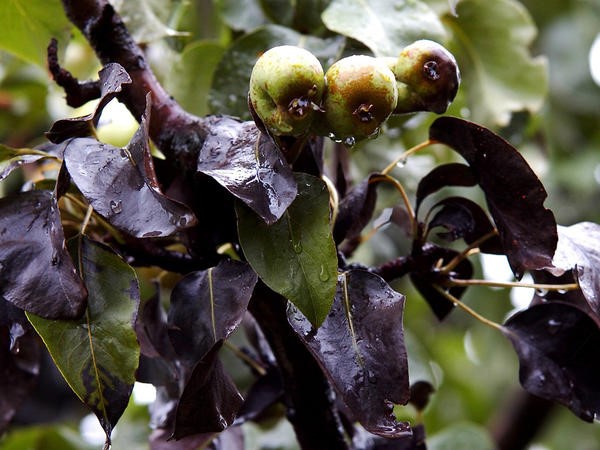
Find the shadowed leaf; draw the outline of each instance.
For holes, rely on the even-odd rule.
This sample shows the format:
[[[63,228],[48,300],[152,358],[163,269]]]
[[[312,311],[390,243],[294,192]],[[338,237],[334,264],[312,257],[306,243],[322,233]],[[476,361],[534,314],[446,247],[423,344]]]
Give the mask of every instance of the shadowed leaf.
[[[223,340],[219,340],[195,366],[185,386],[177,407],[173,437],[177,439],[193,434],[222,431],[233,423],[237,412],[241,407],[243,400],[234,383],[224,370],[222,363],[218,358],[218,352],[223,344]]]
[[[43,158],[52,156],[50,155],[45,155],[38,151],[25,148],[13,148],[0,144],[0,180],[4,179],[15,169],[23,165],[38,161]]]
[[[237,207],[240,244],[249,263],[266,285],[295,304],[316,327],[325,319],[333,301],[337,276],[337,255],[331,233],[329,199],[329,192],[323,181],[313,176],[298,173],[296,177],[299,192],[297,197],[279,221],[269,226],[251,211],[241,205]]]
[[[451,276],[455,278],[468,279],[472,277],[473,273],[473,269],[469,260],[464,259],[448,274],[442,274],[438,269],[439,262],[443,265],[449,263],[454,257],[458,255],[457,251],[450,249],[441,247],[428,243],[423,247],[419,253],[411,257],[412,261],[410,277],[412,282],[419,292],[427,302],[438,319],[442,320],[454,309],[454,304],[440,293],[432,286],[437,285],[443,286],[445,281]],[[454,286],[447,291],[455,297],[460,299],[466,288]]]
[[[543,398],[556,401],[568,407],[572,412],[585,421],[592,422],[600,412],[600,391],[597,386],[600,375],[600,361],[597,357],[597,352],[600,345],[600,330],[597,323],[578,307],[559,301],[553,301],[532,306],[508,319],[502,330],[517,352],[520,365],[519,376],[521,384],[528,392]]]
[[[377,198],[376,183],[371,181],[377,174],[368,177],[352,189],[342,200],[339,205],[337,218],[335,224],[333,233],[335,241],[338,243],[346,239],[352,239],[358,237],[364,228],[371,219],[375,208]]]
[[[416,204],[415,211],[417,215],[424,198],[436,192],[445,187],[454,186],[463,186],[467,187],[477,185],[477,180],[469,166],[459,163],[447,163],[435,168],[422,178],[419,182],[416,193]]]
[[[210,130],[199,155],[197,170],[213,178],[257,213],[266,223],[271,224],[278,220],[297,195],[297,188],[292,171],[282,154],[269,137],[260,133],[253,122],[240,122],[231,118],[223,117]]]
[[[177,353],[186,359],[198,362],[218,341],[227,339],[241,322],[247,309],[249,301],[258,278],[256,274],[246,263],[229,260],[223,260],[217,267],[189,274],[176,285],[171,295],[171,304],[168,317],[169,335]]]
[[[392,412],[393,404],[405,404],[409,398],[408,369],[402,322],[405,297],[394,291],[378,276],[365,271],[353,270],[340,275],[333,307],[321,326],[316,330],[301,312],[290,306],[288,313],[288,321],[313,354],[350,412],[369,432],[388,437],[401,437],[411,432],[407,423],[397,422]]]
[[[552,212],[543,206],[547,193],[538,178],[518,151],[502,138],[482,126],[460,119],[449,117],[443,117],[436,120],[430,128],[430,138],[442,142],[455,150],[467,161],[486,197],[489,209],[498,229],[504,249],[511,267],[516,277],[520,279],[525,271],[550,267],[557,243],[556,223]]]
[[[134,326],[139,300],[139,285],[134,270],[111,250],[84,237],[78,243],[78,257],[81,262],[81,274],[90,292],[86,313],[81,319],[66,321],[50,321],[28,313],[28,318],[42,338],[56,365],[73,391],[97,416],[106,434],[108,443],[112,431],[128,403],[135,379],[135,372],[138,366],[139,348],[134,330]]]
[[[87,293],[86,289],[76,272],[70,256],[65,247],[65,241],[56,198],[51,191],[28,191],[0,199],[0,296],[20,308],[47,318],[73,318],[81,316],[85,308]]]
[[[22,311],[0,298],[0,436],[4,432],[22,403],[35,386],[38,378],[41,354],[40,342]]]

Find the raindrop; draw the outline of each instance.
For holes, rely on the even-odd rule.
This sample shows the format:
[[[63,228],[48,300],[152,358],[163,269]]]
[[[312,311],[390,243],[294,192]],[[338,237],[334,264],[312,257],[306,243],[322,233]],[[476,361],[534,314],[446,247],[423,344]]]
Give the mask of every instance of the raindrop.
[[[59,264],[60,260],[59,256],[57,253],[53,253],[51,257],[51,265],[55,266]]]
[[[423,66],[423,71],[426,77],[433,81],[434,81],[438,80],[441,76],[439,72],[438,63],[435,61],[427,61]]]
[[[185,217],[181,217],[179,220],[179,226],[183,227],[187,225],[187,218]]]
[[[326,269],[322,264],[320,268],[319,279],[324,282],[329,280],[330,277],[329,274]]]
[[[122,201],[120,200],[111,200],[110,203],[110,207],[111,211],[115,214],[117,214],[121,213],[123,208],[122,205]]]
[[[228,424],[226,419],[220,414],[219,413],[218,419],[220,427],[223,429],[227,428]]]
[[[569,291],[566,289],[559,289],[558,288],[557,293],[563,295],[567,293]]]
[[[407,158],[403,158],[399,160],[398,160],[396,164],[396,165],[398,168],[402,168],[406,165],[407,161]]]
[[[356,138],[352,136],[351,136],[344,138],[343,142],[346,146],[351,147],[355,145],[356,143]]]
[[[298,254],[302,253],[303,250],[302,243],[299,241],[296,242],[292,241],[292,246],[295,253]]]
[[[128,159],[128,153],[126,149],[122,148],[120,151],[120,154],[121,158],[126,159]]]
[[[548,294],[548,290],[546,289],[536,288],[535,291],[536,295],[540,297],[544,297]]]

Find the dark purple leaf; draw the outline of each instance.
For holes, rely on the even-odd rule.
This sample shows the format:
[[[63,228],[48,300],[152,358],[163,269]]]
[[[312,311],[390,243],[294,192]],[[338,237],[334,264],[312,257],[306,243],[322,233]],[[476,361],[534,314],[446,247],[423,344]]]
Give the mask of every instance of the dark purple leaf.
[[[231,260],[223,260],[217,267],[189,274],[176,285],[171,295],[171,305],[168,316],[169,334],[177,353],[186,359],[196,361],[202,358],[217,341],[227,339],[242,321],[258,277],[248,264]]]
[[[582,222],[568,227],[558,226],[559,241],[553,261],[554,268],[547,270],[557,276],[572,269],[576,276],[583,295],[596,315],[600,318],[600,225],[589,222]]]
[[[160,428],[152,432],[149,439],[150,450],[197,450],[202,448],[215,438],[215,433],[205,433],[187,436],[177,440],[172,440],[170,431]]]
[[[417,188],[416,197],[416,214],[418,214],[419,209],[423,200],[428,196],[436,192],[445,187],[452,186],[463,186],[467,187],[477,185],[477,180],[470,167],[460,163],[450,163],[436,167],[420,180]]]
[[[464,197],[449,197],[438,202],[431,209],[442,207],[428,223],[430,229],[439,226],[445,227],[448,231],[447,233],[437,233],[442,238],[451,241],[461,238],[463,238],[468,245],[480,238],[493,232],[495,228],[486,214],[480,206],[474,202]],[[494,235],[478,246],[482,252],[488,253],[503,254],[502,245],[497,235]]]
[[[520,365],[519,376],[521,384],[528,392],[543,398],[556,401],[568,407],[572,412],[585,421],[592,422],[595,416],[600,414],[600,390],[597,383],[600,378],[600,360],[597,355],[600,344],[600,330],[597,323],[581,309],[568,303],[553,301],[533,306],[509,318],[503,328],[504,333],[516,350]]]
[[[16,149],[0,144],[0,180],[4,179],[15,169],[23,165],[38,161],[46,156],[42,154],[36,153],[35,151],[27,149]]]
[[[222,431],[232,424],[242,404],[243,400],[234,383],[224,370],[222,363],[218,358],[218,352],[223,344],[223,340],[219,340],[195,366],[190,377],[187,381],[177,407],[173,437],[177,439],[194,434],[212,432],[218,432]]]
[[[41,351],[40,350],[40,341],[27,320],[22,310],[16,308],[9,303],[0,298],[0,437],[4,432],[20,406],[34,387],[39,373]]]
[[[253,122],[240,122],[230,117],[221,117],[218,122],[213,123],[199,155],[197,170],[213,178],[257,213],[268,225],[277,221],[296,197],[297,187],[292,171],[279,150],[268,136],[261,134]]]
[[[45,135],[52,143],[60,143],[70,138],[87,137],[92,135],[104,107],[122,91],[122,85],[132,83],[131,79],[123,67],[117,63],[109,63],[100,70],[99,75],[101,94],[100,100],[96,108],[94,113],[79,117],[59,120],[54,123],[51,128]]]
[[[361,428],[357,428],[352,438],[352,450],[426,450],[425,435],[425,430],[423,425],[418,425],[412,428],[412,434],[406,435],[396,439],[392,439],[374,435]]]
[[[515,276],[521,278],[525,270],[535,270],[550,266],[557,242],[556,224],[553,213],[542,205],[548,195],[538,178],[518,151],[503,139],[486,128],[467,121],[450,117],[440,117],[432,124],[429,134],[431,139],[439,141],[454,149],[467,161],[486,197],[490,212],[497,226],[504,249]]]
[[[29,191],[0,199],[0,296],[20,308],[45,318],[56,319],[76,318],[82,315],[86,306],[87,291],[76,271],[66,246],[56,198],[51,191]]]
[[[155,184],[154,177],[147,172],[152,165],[140,163],[147,160],[139,154],[140,148],[138,138],[140,134],[136,134],[130,145],[129,150],[121,149],[97,141],[91,138],[73,139],[65,150],[65,163],[73,181],[97,213],[103,216],[115,227],[136,237],[162,237],[171,235],[194,224],[196,220],[193,214],[186,206],[167,197],[159,191]]]
[[[434,313],[439,320],[443,320],[454,308],[454,304],[434,288],[434,285],[443,286],[449,277],[464,279],[472,278],[473,270],[471,263],[466,259],[462,260],[449,274],[441,274],[437,268],[440,261],[442,265],[447,264],[459,253],[454,250],[437,246],[428,242],[418,254],[412,256],[412,261],[410,277],[413,284],[428,303]],[[460,298],[464,292],[466,288],[454,286],[448,289],[448,292],[456,298]]]
[[[237,416],[236,424],[250,420],[258,420],[263,413],[271,406],[281,400],[283,393],[283,389],[281,377],[279,370],[275,367],[271,365],[264,376],[259,377],[256,381],[250,388],[247,393],[243,404]]]
[[[353,188],[342,200],[339,205],[337,218],[335,224],[333,233],[335,242],[339,243],[345,239],[353,239],[359,236],[361,232],[371,219],[373,214],[377,198],[376,183],[371,182],[372,178],[377,175],[371,175]]]
[[[405,350],[402,321],[405,296],[394,291],[378,276],[362,270],[353,270],[340,275],[333,307],[322,325],[316,331],[307,319],[295,308],[289,307],[288,321],[316,358],[340,397],[356,419],[370,432],[387,437],[401,437],[411,432],[408,424],[397,422],[392,412],[393,404],[406,404],[409,396],[407,355]]]

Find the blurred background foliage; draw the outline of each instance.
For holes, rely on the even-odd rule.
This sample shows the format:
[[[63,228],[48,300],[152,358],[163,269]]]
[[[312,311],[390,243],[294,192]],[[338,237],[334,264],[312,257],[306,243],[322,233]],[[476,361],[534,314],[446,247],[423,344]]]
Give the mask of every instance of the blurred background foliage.
[[[392,54],[416,38],[427,37],[443,41],[456,55],[464,81],[449,114],[472,120],[499,132],[523,153],[548,190],[547,206],[553,210],[560,225],[568,225],[585,220],[600,222],[600,31],[600,0],[432,0],[405,2],[333,0],[144,0],[137,2],[112,0],[138,42],[142,43],[155,72],[168,91],[187,109],[196,114],[230,114],[248,118],[246,103],[247,82],[253,62],[265,48],[289,42],[306,46],[327,66],[346,53]],[[394,287],[407,296],[405,323],[412,383],[422,378],[437,387],[423,416],[432,449],[493,448],[487,430],[519,388],[517,358],[506,339],[458,311],[440,324],[408,282],[401,281]],[[94,78],[100,67],[91,49],[65,18],[59,0],[13,0],[0,4],[0,143],[14,147],[31,147],[44,142],[43,134],[55,120],[92,112],[94,104],[74,110],[65,105],[62,91],[52,84],[45,68],[45,48],[51,36],[58,37],[62,64],[81,79]],[[38,390],[17,417],[15,427],[0,440],[0,449],[83,449],[100,447],[86,423],[86,414],[50,363],[46,364]],[[391,119],[379,137],[350,149],[353,180],[384,167],[407,148],[426,139],[428,126],[436,117],[431,113],[422,113]],[[592,450],[600,443],[600,426],[583,423],[565,409],[556,407],[548,423],[529,448]],[[499,321],[532,298],[529,290],[470,288],[464,300],[488,318]],[[115,432],[114,448],[144,449],[149,431],[146,402],[135,396]],[[369,265],[406,253],[408,242],[399,227],[389,226],[360,247],[354,259]],[[412,194],[420,178],[436,165],[459,158],[446,148],[434,146],[397,167],[393,173]],[[267,426],[245,425],[247,449],[296,449],[291,428],[282,420],[271,420]],[[98,139],[124,146],[137,126],[133,119],[115,100],[103,115]],[[482,258],[477,266],[480,276],[499,280],[509,278],[504,259]],[[20,189],[25,180],[44,175],[33,171],[16,171],[0,184],[0,195]],[[367,3],[380,20],[357,28],[353,21]],[[223,355],[242,384],[249,374],[230,354]],[[393,7],[405,9],[407,20],[401,23],[384,22]],[[399,204],[393,191],[381,193],[379,209]],[[397,416],[414,421],[418,414],[409,407],[397,407]],[[143,269],[139,276],[149,284],[157,271]],[[233,341],[244,345],[240,332]],[[335,143],[327,142],[328,155]],[[475,190],[468,194],[481,201]]]

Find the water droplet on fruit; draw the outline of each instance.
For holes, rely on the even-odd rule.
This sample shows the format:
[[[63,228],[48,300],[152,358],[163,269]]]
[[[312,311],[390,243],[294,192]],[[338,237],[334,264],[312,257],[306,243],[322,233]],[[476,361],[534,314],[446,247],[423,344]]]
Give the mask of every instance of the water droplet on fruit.
[[[439,72],[438,63],[435,61],[427,61],[423,66],[423,72],[427,78],[433,81],[434,81],[438,80],[441,76]]]
[[[115,214],[118,214],[122,212],[122,201],[120,200],[111,200],[110,203],[110,207],[111,211]]]
[[[329,280],[330,277],[325,267],[322,265],[320,268],[319,279],[324,282]]]
[[[356,143],[356,138],[352,136],[348,137],[346,137],[343,141],[343,142],[346,146],[351,147],[355,145]]]

